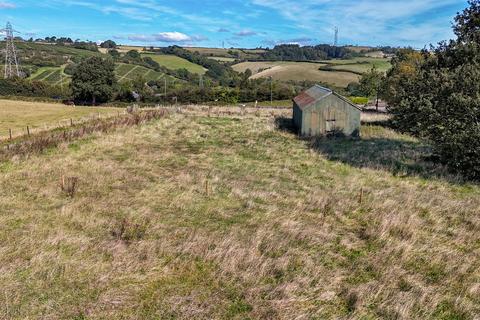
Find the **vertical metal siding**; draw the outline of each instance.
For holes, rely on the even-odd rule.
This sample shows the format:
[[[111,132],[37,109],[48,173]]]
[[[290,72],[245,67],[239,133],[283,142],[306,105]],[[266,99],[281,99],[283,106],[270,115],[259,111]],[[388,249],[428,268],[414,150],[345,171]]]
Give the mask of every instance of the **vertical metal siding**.
[[[301,135],[322,135],[327,133],[327,120],[335,120],[334,126],[348,136],[359,133],[360,127],[360,121],[361,111],[334,95],[331,95],[320,100],[313,106],[303,110],[302,115],[297,118],[301,119]]]

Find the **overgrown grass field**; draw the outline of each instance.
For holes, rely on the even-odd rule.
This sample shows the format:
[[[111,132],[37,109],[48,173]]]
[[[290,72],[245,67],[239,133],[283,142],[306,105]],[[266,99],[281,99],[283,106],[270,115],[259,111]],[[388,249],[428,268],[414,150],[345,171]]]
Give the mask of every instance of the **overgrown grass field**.
[[[272,319],[472,319],[480,313],[480,223],[479,218],[480,186],[466,183],[424,160],[430,149],[421,142],[380,126],[364,125],[361,140],[302,140],[290,131],[288,119],[269,116],[268,112],[224,115],[184,111],[147,125],[118,130],[109,134],[92,136],[26,159],[15,158],[0,165],[0,262],[0,314],[6,319]],[[63,177],[78,177],[78,188],[69,196],[59,188]]]
[[[22,135],[26,133],[26,126],[29,126],[32,131],[59,126],[59,122],[63,122],[63,126],[71,120],[70,119],[78,120],[95,116],[102,115],[116,114],[122,110],[115,108],[89,107],[76,107],[66,106],[61,104],[47,103],[29,102],[13,100],[0,100],[0,139],[9,136],[9,129],[11,129],[14,136]]]

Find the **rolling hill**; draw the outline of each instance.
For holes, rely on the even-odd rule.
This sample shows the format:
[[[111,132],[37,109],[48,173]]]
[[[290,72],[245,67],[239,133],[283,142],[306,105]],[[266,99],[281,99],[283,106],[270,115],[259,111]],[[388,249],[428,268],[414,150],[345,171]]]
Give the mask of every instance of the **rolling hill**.
[[[346,87],[349,83],[358,81],[361,74],[369,71],[375,66],[379,71],[386,72],[391,66],[389,59],[384,59],[364,57],[352,59],[338,59],[315,62],[294,62],[280,61],[272,62],[268,61],[248,62],[243,62],[232,66],[235,71],[240,72],[244,72],[249,68],[253,73],[252,78],[267,78],[271,77],[276,80],[286,81],[291,80],[295,80],[300,81],[304,80],[317,81],[334,85],[340,87]]]

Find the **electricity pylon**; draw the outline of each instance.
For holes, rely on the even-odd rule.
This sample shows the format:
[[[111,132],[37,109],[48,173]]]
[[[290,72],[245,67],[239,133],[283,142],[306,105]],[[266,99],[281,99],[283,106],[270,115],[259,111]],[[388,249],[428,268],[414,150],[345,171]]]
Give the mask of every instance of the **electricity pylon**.
[[[5,55],[4,78],[20,77],[21,75],[15,46],[14,41],[14,31],[10,22],[7,22],[6,28],[1,30],[0,31],[5,32],[5,43],[6,41]]]
[[[334,46],[336,47],[338,46],[339,34],[339,28],[336,26],[334,30],[335,31],[334,42]]]

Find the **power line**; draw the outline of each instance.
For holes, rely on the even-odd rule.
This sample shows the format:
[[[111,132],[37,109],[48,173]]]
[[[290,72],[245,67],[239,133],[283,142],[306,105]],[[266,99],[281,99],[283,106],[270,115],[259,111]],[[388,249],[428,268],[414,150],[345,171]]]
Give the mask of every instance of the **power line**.
[[[21,77],[20,69],[17,56],[16,48],[14,42],[14,31],[10,22],[7,22],[6,28],[1,30],[0,31],[5,32],[6,36],[5,38],[6,44],[5,55],[4,78]]]

